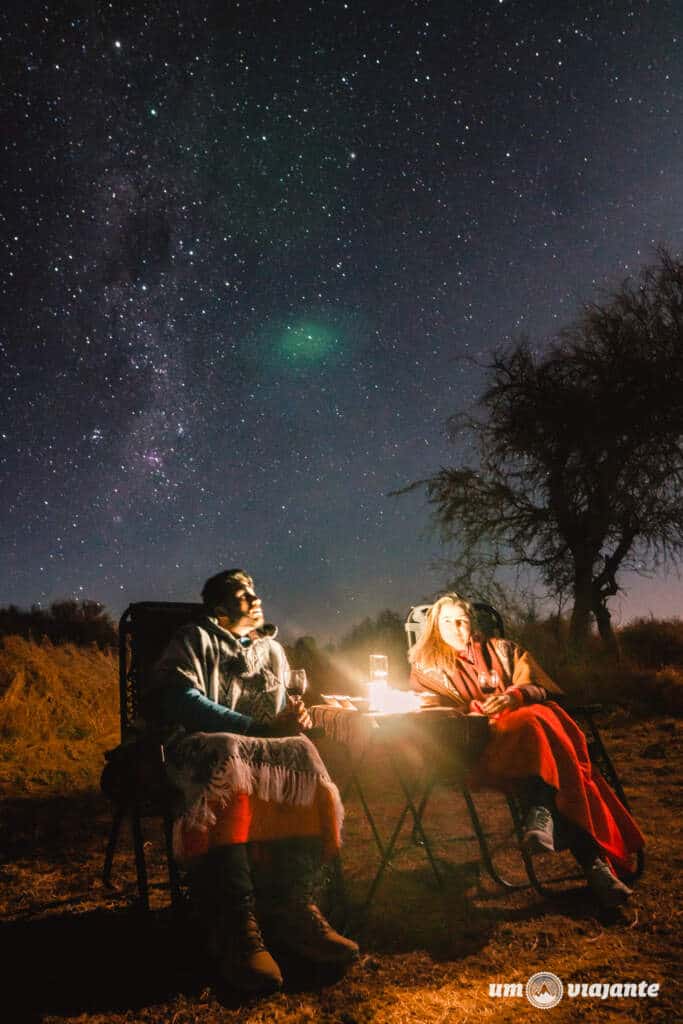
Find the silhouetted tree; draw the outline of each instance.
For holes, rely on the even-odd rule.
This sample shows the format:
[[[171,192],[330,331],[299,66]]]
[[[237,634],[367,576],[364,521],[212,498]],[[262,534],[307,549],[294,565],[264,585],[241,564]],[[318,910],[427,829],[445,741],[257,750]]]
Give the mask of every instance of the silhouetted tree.
[[[525,564],[534,568],[551,591],[574,598],[569,641],[573,649],[583,646],[594,614],[603,642],[615,645],[607,602],[619,591],[618,572],[626,568],[645,573],[681,556],[683,544],[683,264],[661,249],[656,264],[645,268],[637,281],[629,280],[607,301],[586,306],[576,321],[539,357],[523,342],[495,356],[487,368],[488,385],[474,414],[450,421],[453,434],[473,440],[478,464],[444,469],[404,490],[424,485],[443,537],[457,545],[460,585],[491,575],[503,564]]]
[[[36,640],[46,638],[56,644],[71,643],[82,645],[93,643],[101,648],[114,647],[117,643],[117,627],[101,603],[87,600],[64,599],[52,603],[47,610],[34,605],[27,611],[12,605],[0,609],[0,635],[17,635]]]
[[[288,659],[292,668],[302,668],[306,670],[310,688],[306,698],[307,704],[320,703],[320,694],[324,692],[332,693],[338,691],[338,679],[328,653],[320,649],[315,638],[311,636],[303,636],[298,638],[294,644],[286,648]]]

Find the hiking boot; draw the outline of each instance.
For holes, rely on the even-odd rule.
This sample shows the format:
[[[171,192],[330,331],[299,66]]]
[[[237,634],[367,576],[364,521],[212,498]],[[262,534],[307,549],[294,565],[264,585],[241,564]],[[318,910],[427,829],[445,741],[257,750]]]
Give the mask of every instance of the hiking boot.
[[[302,957],[316,963],[346,965],[358,957],[359,947],[354,941],[336,932],[313,902],[291,904],[275,914],[272,924],[272,933],[277,944]]]
[[[633,894],[633,890],[616,877],[604,859],[597,857],[584,871],[589,886],[601,907],[608,909],[613,909],[625,905]]]
[[[530,854],[555,851],[554,836],[554,824],[552,812],[546,806],[533,806],[529,810],[525,824],[525,829],[522,841],[525,851]]]
[[[210,940],[210,950],[216,959],[221,979],[228,985],[248,994],[265,994],[277,991],[282,987],[283,979],[278,965],[266,948],[259,925],[253,910],[253,902],[249,900],[238,907],[227,922],[227,928],[213,934]]]

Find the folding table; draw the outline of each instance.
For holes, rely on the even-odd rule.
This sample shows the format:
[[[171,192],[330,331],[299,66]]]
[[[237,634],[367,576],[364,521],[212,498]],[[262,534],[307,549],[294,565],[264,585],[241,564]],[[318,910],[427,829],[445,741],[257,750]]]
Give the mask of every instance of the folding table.
[[[397,842],[407,816],[412,816],[414,841],[423,849],[437,884],[442,891],[444,884],[423,819],[431,792],[437,783],[446,782],[464,793],[486,866],[496,881],[506,885],[494,868],[480,821],[465,785],[465,771],[480,753],[488,739],[488,718],[477,716],[464,716],[449,708],[435,708],[404,714],[374,714],[316,705],[310,711],[314,726],[323,730],[325,735],[341,744],[346,751],[349,763],[349,776],[342,795],[343,799],[355,788],[380,856],[379,868],[371,882],[363,907],[368,909],[395,851]],[[366,792],[364,769],[367,756],[373,749],[385,751],[392,774],[402,795],[401,810],[387,842],[382,838]]]

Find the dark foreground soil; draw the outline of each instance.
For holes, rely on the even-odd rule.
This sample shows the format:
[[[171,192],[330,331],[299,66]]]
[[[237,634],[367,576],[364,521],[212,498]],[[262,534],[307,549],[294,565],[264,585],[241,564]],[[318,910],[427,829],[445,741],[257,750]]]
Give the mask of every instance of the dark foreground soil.
[[[500,892],[482,871],[461,796],[442,789],[433,794],[426,819],[446,885],[440,895],[422,848],[414,845],[406,827],[399,855],[386,875],[367,914],[353,914],[348,928],[361,943],[362,957],[343,979],[285,959],[286,991],[264,1001],[243,1001],[216,986],[197,946],[197,935],[184,918],[171,915],[164,880],[163,841],[154,821],[144,823],[152,882],[152,911],[135,909],[135,878],[127,835],[115,861],[118,892],[105,892],[99,879],[110,820],[108,802],[96,791],[5,801],[0,834],[1,926],[5,1022],[148,1022],[154,1024],[297,1022],[319,1021],[323,1024],[441,1024],[474,1021],[674,1021],[683,1019],[683,994],[678,983],[681,958],[681,811],[680,722],[672,718],[636,719],[621,711],[602,716],[604,735],[648,841],[646,868],[630,908],[610,918],[596,914],[567,854],[537,860],[539,873],[553,884],[545,897],[528,888],[511,893]],[[522,998],[490,996],[489,984],[523,982],[540,970],[553,972],[565,983],[658,982],[658,997],[628,998],[565,997],[556,1008],[541,1011]],[[344,866],[351,907],[358,909],[377,866],[377,850],[356,796],[348,797]],[[488,795],[479,801],[500,865],[521,880],[507,811],[497,796]],[[379,769],[370,773],[369,797],[383,835],[387,835],[400,809],[396,789]]]

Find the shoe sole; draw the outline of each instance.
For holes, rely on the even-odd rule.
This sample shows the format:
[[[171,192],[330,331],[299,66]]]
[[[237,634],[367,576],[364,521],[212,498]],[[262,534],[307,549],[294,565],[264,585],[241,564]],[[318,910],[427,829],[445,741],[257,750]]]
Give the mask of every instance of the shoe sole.
[[[271,975],[265,974],[260,975],[252,974],[253,985],[245,977],[245,972],[231,965],[222,970],[218,963],[215,970],[222,983],[231,988],[246,995],[263,995],[272,994],[281,990],[285,979],[280,975],[279,979]]]
[[[622,909],[628,905],[629,898],[621,899],[617,901],[612,901],[606,902],[595,897],[595,902],[601,911],[614,911]]]
[[[349,967],[358,960],[357,955],[351,958],[341,959],[328,959],[320,957],[318,954],[314,955],[296,950],[289,950],[291,955],[310,964],[316,965],[322,967],[333,967],[344,968]]]
[[[289,954],[306,960],[313,963],[330,966],[334,965],[341,966],[346,966],[358,960],[360,954],[359,950],[342,955],[340,954],[326,956],[319,948],[309,948],[295,947],[284,942],[280,942],[277,948],[282,950],[286,950]]]
[[[281,990],[283,985],[283,981],[269,984],[251,986],[244,983],[244,979],[224,975],[219,973],[220,981],[228,987],[244,995],[256,996],[273,994]]]
[[[620,908],[627,905],[633,895],[632,889],[627,892],[620,890],[604,893],[599,893],[591,888],[592,893],[596,901],[602,909],[608,910]]]

